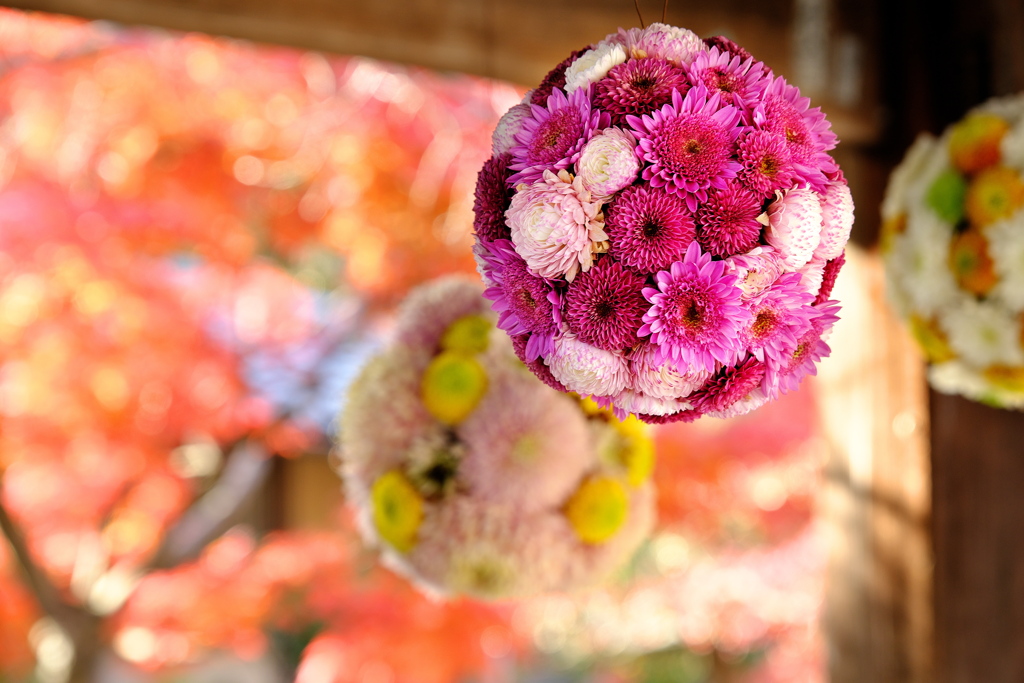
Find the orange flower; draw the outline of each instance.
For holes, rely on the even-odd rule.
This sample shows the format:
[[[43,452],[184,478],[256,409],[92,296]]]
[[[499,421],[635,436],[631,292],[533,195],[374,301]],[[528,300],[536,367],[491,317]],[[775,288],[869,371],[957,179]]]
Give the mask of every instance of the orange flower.
[[[959,285],[964,289],[978,295],[985,295],[996,285],[997,277],[993,268],[993,264],[988,252],[988,242],[981,232],[973,229],[954,237],[950,247],[949,264],[951,270]]]
[[[1000,143],[1009,128],[1008,123],[1000,117],[990,114],[979,113],[971,115],[953,126],[949,142],[950,155],[954,165],[964,173],[975,173],[985,168],[999,163],[1001,158]]]

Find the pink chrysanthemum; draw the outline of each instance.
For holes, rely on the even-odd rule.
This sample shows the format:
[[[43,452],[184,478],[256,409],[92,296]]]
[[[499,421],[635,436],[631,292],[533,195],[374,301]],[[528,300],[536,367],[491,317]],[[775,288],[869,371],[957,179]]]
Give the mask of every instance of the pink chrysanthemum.
[[[576,401],[566,395],[539,389],[535,379],[514,367],[503,368],[490,374],[490,389],[473,412],[455,429],[459,440],[473,457],[462,457],[458,467],[458,484],[472,496],[495,503],[518,504],[524,513],[561,506],[593,463],[593,451],[587,423]]]
[[[616,396],[599,402],[604,407],[611,407],[618,418],[623,419],[630,414],[645,414],[655,416],[666,416],[692,409],[689,400],[677,398],[658,398],[633,390],[627,389]]]
[[[783,357],[794,349],[799,338],[810,328],[812,319],[818,315],[812,304],[814,294],[807,292],[802,283],[802,276],[798,273],[785,273],[772,286],[748,302],[752,317],[750,324],[742,331],[741,336],[744,345],[756,360],[764,362],[768,359],[780,364]]]
[[[679,65],[689,64],[695,56],[706,49],[702,40],[693,32],[687,29],[656,22],[640,30],[620,31],[620,36],[625,42],[627,51],[639,57],[648,56],[662,58]]]
[[[724,52],[728,52],[743,59],[752,59],[752,55],[744,48],[740,46],[733,41],[723,36],[716,36],[703,39],[703,43],[709,48],[717,48]]]
[[[565,84],[565,73],[569,66],[581,55],[593,47],[589,45],[581,49],[573,51],[568,57],[556,66],[544,77],[539,86],[530,93],[530,103],[534,105],[545,106],[549,97],[556,88],[564,90]]]
[[[737,286],[742,290],[744,299],[748,299],[762,292],[778,279],[780,275],[784,272],[784,268],[781,257],[772,246],[759,246],[746,253],[729,257],[725,260],[727,271],[737,275]]]
[[[533,360],[552,351],[554,338],[561,322],[560,297],[548,281],[532,274],[523,260],[515,251],[512,243],[506,240],[497,240],[492,244],[490,254],[485,258],[492,264],[491,275],[496,284],[484,291],[484,296],[493,302],[492,309],[499,312],[498,327],[512,335],[531,334],[525,351],[526,357]]]
[[[758,97],[770,81],[764,65],[750,58],[744,59],[725,51],[721,51],[715,46],[709,50],[698,53],[691,64],[687,68],[687,74],[691,83],[704,85],[710,93],[719,92],[723,104],[735,105],[747,108]]]
[[[474,195],[474,232],[482,242],[490,242],[499,239],[507,239],[511,233],[505,222],[505,212],[508,207],[512,194],[512,190],[506,181],[511,155],[506,153],[493,157],[486,162],[479,173]]]
[[[665,269],[681,258],[686,249],[696,236],[694,220],[682,199],[661,189],[646,185],[635,185],[624,189],[607,209],[605,230],[609,236],[611,254],[623,264],[647,272]]]
[[[520,128],[515,135],[516,145],[511,149],[512,161],[509,168],[517,172],[508,179],[510,184],[538,182],[545,171],[556,172],[569,167],[576,162],[584,145],[595,132],[609,125],[609,115],[591,107],[588,87],[575,91],[567,96],[561,90],[555,89],[547,100],[546,106],[531,105],[532,116],[523,120]]]
[[[506,213],[506,221],[511,230],[511,238],[516,250],[524,259],[532,272],[541,277],[552,279],[564,276],[571,282],[581,268],[584,272],[591,267],[598,243],[606,241],[608,237],[604,231],[600,203],[593,200],[578,176],[574,179],[563,169],[557,176],[546,170],[541,181],[530,185],[522,185],[513,197]]]
[[[791,160],[791,153],[784,137],[780,134],[765,130],[751,130],[738,141],[739,160],[743,167],[739,174],[739,181],[756,194],[764,196],[793,185],[794,170]]]
[[[746,252],[756,247],[759,242],[762,226],[757,219],[761,212],[761,199],[735,182],[722,189],[713,189],[709,191],[707,200],[700,208],[697,214],[698,227],[697,239],[706,252],[719,257],[726,257]]]
[[[527,346],[529,345],[529,335],[518,335],[511,337],[514,352],[521,362],[545,384],[554,389],[561,392],[568,392],[569,390],[553,376],[549,368],[542,359],[536,358],[528,359],[526,353]]]
[[[797,388],[801,380],[808,375],[815,375],[817,371],[816,363],[830,354],[831,350],[825,341],[838,317],[839,305],[837,301],[829,300],[813,307],[817,315],[812,319],[810,328],[798,339],[795,348],[783,358],[781,363],[768,363],[765,377],[764,388],[770,398],[775,398],[780,393],[786,393]]]
[[[670,102],[673,91],[685,92],[691,88],[683,69],[663,59],[653,58],[642,58],[627,61],[612,68],[605,78],[594,84],[594,103],[609,113],[614,124],[619,125],[624,123],[627,115],[640,116],[651,113]]]
[[[642,323],[642,316],[648,307],[641,291],[645,283],[644,277],[624,268],[606,256],[586,273],[582,274],[570,285],[565,297],[567,322],[570,329],[581,341],[609,351],[620,350],[634,346],[640,341],[636,333]]]
[[[695,241],[689,246],[683,261],[672,264],[670,271],[660,271],[655,277],[658,288],[643,288],[644,296],[653,304],[643,318],[644,324],[638,333],[642,336],[650,335],[652,343],[657,344],[659,360],[673,359],[680,368],[714,371],[716,362],[728,365],[734,362],[742,349],[738,343],[738,333],[749,321],[750,313],[741,303],[741,291],[736,285],[736,277],[725,272],[725,264],[703,253]]]
[[[816,306],[829,299],[837,277],[842,267],[845,263],[845,251],[838,256],[838,257],[827,262],[823,274],[822,283],[814,302]]]
[[[722,367],[705,385],[690,397],[695,409],[707,413],[724,411],[756,391],[760,392],[762,383],[766,372],[766,367],[764,363],[752,357],[748,357],[742,362],[735,365]]]
[[[837,138],[819,107],[810,108],[810,99],[801,96],[798,88],[789,84],[780,75],[765,90],[762,100],[754,110],[754,122],[757,127],[783,135],[790,151],[795,177],[800,181],[808,183],[814,190],[823,191],[827,179],[825,174],[834,171],[838,166],[826,152],[836,146]]]
[[[699,202],[706,201],[708,188],[724,188],[728,179],[734,178],[741,167],[732,157],[735,146],[735,140],[741,129],[738,125],[741,113],[737,107],[722,106],[718,93],[709,96],[704,86],[695,86],[683,97],[677,92],[673,93],[672,102],[648,116],[639,117],[627,116],[627,122],[636,132],[638,139],[637,153],[640,158],[650,164],[642,171],[642,177],[658,187],[663,187],[683,197],[691,211],[696,211]]]
[[[584,396],[611,396],[617,394],[629,385],[628,365],[622,354],[601,349],[581,341],[571,334],[566,333],[555,340],[555,351],[545,359],[554,378],[570,390]]]
[[[813,296],[815,296],[823,284],[824,270],[827,263],[824,259],[814,255],[803,267],[796,271],[802,277],[801,287]]]
[[[702,369],[682,372],[673,364],[657,362],[657,347],[651,344],[641,344],[629,354],[629,358],[634,388],[645,395],[657,399],[671,399],[684,398],[703,385],[710,376],[710,372]],[[653,412],[647,410],[635,412]]]

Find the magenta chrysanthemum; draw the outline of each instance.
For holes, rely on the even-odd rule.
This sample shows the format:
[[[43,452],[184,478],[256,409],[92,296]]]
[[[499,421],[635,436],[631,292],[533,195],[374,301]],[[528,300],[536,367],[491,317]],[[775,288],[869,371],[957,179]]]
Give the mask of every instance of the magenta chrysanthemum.
[[[637,153],[642,160],[650,164],[642,171],[642,177],[657,187],[663,187],[683,197],[691,211],[697,211],[698,203],[706,201],[708,187],[724,188],[728,179],[735,177],[741,166],[733,158],[735,140],[741,129],[737,125],[740,119],[740,110],[732,106],[722,106],[717,92],[709,97],[706,88],[697,85],[683,97],[677,92],[673,93],[672,102],[648,116],[639,117],[627,116],[627,122],[636,132],[638,139]]]
[[[608,125],[610,120],[608,115],[591,106],[588,89],[579,89],[567,96],[557,88],[550,95],[545,106],[531,105],[532,116],[523,120],[520,128],[515,135],[516,145],[511,149],[512,161],[509,167],[516,172],[508,179],[510,184],[531,183],[540,179],[545,171],[555,172],[569,167],[576,162],[585,143],[598,130]]]
[[[622,263],[644,272],[653,272],[667,268],[674,262],[681,259],[686,249],[696,236],[694,220],[682,199],[661,189],[646,185],[635,185],[625,189],[609,207],[606,213],[606,232],[609,237],[611,254]]]
[[[827,179],[825,174],[838,168],[827,152],[836,146],[837,138],[820,108],[810,108],[810,99],[801,96],[798,88],[789,84],[780,75],[765,90],[762,101],[754,110],[754,122],[757,127],[782,135],[785,139],[791,154],[795,177],[818,191],[823,190]]]
[[[765,378],[765,391],[773,398],[779,393],[786,393],[797,388],[801,380],[808,374],[815,375],[817,371],[816,363],[830,354],[831,350],[825,341],[838,317],[839,306],[837,301],[829,300],[813,307],[815,312],[808,330],[801,335],[792,351],[786,354],[780,363],[768,363]]]
[[[663,59],[653,58],[642,58],[628,61],[613,67],[605,78],[594,84],[594,104],[610,114],[613,124],[620,125],[624,123],[627,115],[640,116],[651,113],[669,103],[674,91],[685,93],[690,87],[685,70]]]
[[[760,391],[766,371],[765,363],[749,356],[745,361],[736,365],[723,367],[700,389],[690,397],[695,409],[704,413],[724,411],[756,391]]]
[[[687,68],[687,76],[693,85],[703,85],[711,94],[719,92],[723,104],[747,107],[749,103],[755,101],[769,83],[768,75],[763,64],[755,61],[751,58],[743,59],[728,52],[721,51],[716,47],[699,53]]]
[[[748,51],[731,40],[723,36],[714,36],[703,40],[704,44],[709,48],[717,48],[724,52],[728,52],[745,60],[753,57]]]
[[[738,141],[739,157],[742,169],[739,173],[739,180],[754,193],[764,196],[781,189],[791,187],[794,174],[790,150],[784,137],[780,134],[765,130],[751,130]]]
[[[751,250],[758,244],[762,227],[757,218],[762,212],[760,198],[737,184],[732,184],[723,189],[711,189],[706,200],[697,213],[698,230],[697,239],[706,252],[714,256],[725,257]]]
[[[507,239],[511,233],[505,222],[505,212],[512,196],[512,192],[506,181],[511,156],[507,153],[490,158],[484,165],[479,173],[474,195],[474,232],[482,242],[490,242],[499,239]]]
[[[552,353],[554,336],[560,323],[560,298],[549,282],[532,274],[529,270],[526,263],[514,250],[512,243],[506,240],[494,241],[488,260],[492,263],[491,275],[496,284],[484,291],[484,296],[493,301],[492,309],[499,312],[498,327],[505,330],[511,335],[531,334],[526,349],[526,357],[531,360]]]
[[[642,317],[648,306],[641,292],[646,278],[624,268],[606,256],[588,272],[581,275],[570,285],[565,297],[566,316],[569,328],[579,340],[605,350],[614,351],[631,347],[640,342],[637,332],[642,323]]]
[[[536,105],[545,106],[549,97],[556,88],[564,90],[566,81],[565,78],[565,73],[568,67],[580,56],[591,48],[590,45],[579,50],[575,50],[564,60],[546,74],[540,85],[529,94],[531,104]]]
[[[803,286],[799,273],[785,273],[772,286],[748,302],[752,317],[750,323],[741,333],[745,347],[758,360],[764,362],[768,359],[778,363],[795,348],[798,339],[810,328],[812,319],[818,314],[812,306],[814,294],[808,293]]]
[[[642,336],[650,335],[652,343],[658,346],[660,360],[672,359],[679,366],[714,371],[717,363],[731,364],[743,350],[738,341],[738,333],[749,321],[750,313],[741,303],[741,291],[736,285],[736,276],[726,273],[724,263],[702,253],[698,244],[694,241],[687,250],[684,261],[673,263],[669,271],[660,271],[655,277],[658,288],[643,288],[644,295],[652,305],[643,318],[644,324],[638,333]]]

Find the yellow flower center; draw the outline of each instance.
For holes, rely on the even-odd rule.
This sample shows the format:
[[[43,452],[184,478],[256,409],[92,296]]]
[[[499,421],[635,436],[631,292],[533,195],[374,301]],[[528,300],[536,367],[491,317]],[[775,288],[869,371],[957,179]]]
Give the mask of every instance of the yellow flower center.
[[[407,553],[415,545],[416,535],[423,518],[423,501],[415,489],[400,471],[392,470],[379,477],[373,484],[371,492],[373,520],[376,529],[380,536],[398,551]]]
[[[951,349],[945,336],[932,319],[926,319],[916,315],[910,315],[909,323],[912,334],[924,352],[928,361],[932,363],[940,363],[955,359],[956,355]]]
[[[487,349],[489,340],[489,334],[492,328],[492,323],[487,317],[473,314],[461,317],[451,324],[442,337],[440,345],[443,350],[460,352],[466,354],[474,354],[481,353]]]
[[[625,487],[618,479],[608,476],[599,475],[591,477],[584,481],[568,501],[565,511],[568,520],[578,536],[583,542],[591,544],[600,544],[610,539],[624,524],[628,515],[629,500]]]
[[[454,351],[445,351],[433,359],[424,373],[421,386],[421,396],[424,404],[430,414],[444,424],[453,425],[460,423],[474,410],[486,392],[488,384],[486,372],[476,359]]]
[[[978,113],[967,117],[952,127],[949,142],[949,151],[953,164],[964,173],[974,173],[998,163],[1001,159],[1000,142],[1010,127],[1005,120],[992,114]]]
[[[1000,365],[994,365],[985,369],[984,376],[994,385],[1003,389],[1015,392],[1024,392],[1024,367]]]
[[[1024,184],[1016,171],[999,166],[987,169],[978,175],[968,187],[966,197],[966,213],[970,222],[976,226],[985,226],[1010,216],[1024,205]]]
[[[649,427],[634,416],[630,415],[627,419],[622,421],[614,420],[612,424],[619,436],[620,446],[618,457],[627,470],[627,480],[631,486],[637,487],[643,484],[650,477],[654,467],[655,460],[654,445],[649,433]]]

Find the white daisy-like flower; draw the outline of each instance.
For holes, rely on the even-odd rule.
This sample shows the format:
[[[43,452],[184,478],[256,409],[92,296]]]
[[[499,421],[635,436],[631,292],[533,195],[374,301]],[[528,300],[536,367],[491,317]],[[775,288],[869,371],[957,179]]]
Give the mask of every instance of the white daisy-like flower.
[[[920,167],[916,169],[913,175],[909,175],[905,195],[905,205],[913,210],[923,206],[927,206],[926,196],[939,175],[950,168],[950,161],[948,152],[949,144],[949,136],[948,132],[937,139],[932,138],[933,144],[923,155],[920,161]]]
[[[1024,312],[1024,208],[1010,217],[988,226],[985,230],[985,235],[989,242],[989,253],[993,262],[993,267],[999,279],[992,291],[992,296],[1004,304],[1015,313]]]
[[[495,157],[510,151],[516,144],[514,136],[521,128],[523,121],[533,115],[529,103],[521,103],[513,106],[501,117],[492,134],[492,152]]]
[[[1005,165],[1020,170],[1024,170],[1024,118],[1011,127],[1011,128],[1003,138],[1000,145],[1002,160]]]
[[[941,308],[966,298],[966,294],[959,289],[948,265],[951,231],[931,210],[917,210],[909,216],[907,230],[893,239],[892,249],[888,255],[888,263],[895,276],[896,287],[909,302],[911,309],[926,317],[933,316]]]
[[[948,338],[950,346],[966,363],[981,368],[991,365],[1024,365],[1024,351],[1020,344],[1020,320],[1006,311],[1001,307],[967,298],[958,306],[946,308],[939,313],[939,325]]]
[[[580,55],[565,71],[566,89],[567,94],[584,87],[604,78],[613,67],[626,61],[627,55],[622,45],[615,42],[603,41],[594,48]]]
[[[627,387],[629,374],[627,362],[621,353],[604,350],[578,340],[573,334],[566,333],[555,340],[555,351],[544,360],[555,378],[570,390],[585,396],[615,396]]]
[[[896,169],[890,175],[884,199],[881,206],[881,212],[883,220],[890,220],[905,212],[910,205],[908,198],[908,190],[911,185],[919,176],[933,156],[938,152],[945,156],[944,150],[938,148],[935,137],[926,133],[921,133],[916,139],[905,155],[904,159]]]
[[[942,393],[951,394],[961,394],[975,400],[985,396],[989,391],[989,386],[985,379],[975,370],[957,360],[952,360],[943,363],[932,365],[928,371],[929,382],[934,389]]]

